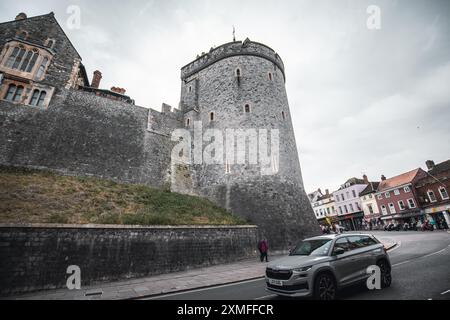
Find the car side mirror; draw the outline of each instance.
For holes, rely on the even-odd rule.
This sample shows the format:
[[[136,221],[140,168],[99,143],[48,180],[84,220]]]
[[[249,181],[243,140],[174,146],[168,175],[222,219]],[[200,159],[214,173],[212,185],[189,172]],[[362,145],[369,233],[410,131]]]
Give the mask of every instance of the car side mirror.
[[[343,248],[339,247],[338,247],[334,249],[333,254],[333,255],[337,256],[338,255],[344,254],[345,252],[345,250]]]

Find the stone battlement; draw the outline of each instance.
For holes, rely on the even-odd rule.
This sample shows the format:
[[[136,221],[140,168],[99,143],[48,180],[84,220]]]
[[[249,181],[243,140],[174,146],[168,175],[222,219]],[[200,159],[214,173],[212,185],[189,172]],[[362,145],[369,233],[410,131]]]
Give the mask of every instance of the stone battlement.
[[[212,48],[209,52],[202,55],[192,62],[185,66],[181,70],[181,79],[185,80],[194,74],[221,60],[229,57],[247,55],[260,57],[268,60],[274,63],[281,71],[285,79],[284,65],[279,55],[271,48],[261,43],[250,41],[248,38],[244,41],[239,41],[227,43],[216,48]]]

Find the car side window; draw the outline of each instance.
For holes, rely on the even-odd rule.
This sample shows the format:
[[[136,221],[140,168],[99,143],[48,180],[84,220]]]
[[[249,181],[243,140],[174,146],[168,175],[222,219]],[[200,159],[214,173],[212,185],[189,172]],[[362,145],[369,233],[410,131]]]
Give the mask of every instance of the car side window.
[[[368,236],[363,236],[363,242],[364,242],[366,246],[369,246],[373,245],[378,244],[374,239]]]
[[[376,244],[375,240],[367,236],[351,236],[347,238],[350,244],[351,250],[357,249],[365,247]]]
[[[348,242],[349,240],[351,250],[362,248],[366,246],[365,242],[364,241],[362,236],[352,236],[348,237]]]
[[[335,252],[337,248],[342,248],[346,252],[350,250],[350,247],[348,241],[346,237],[342,238],[341,238],[335,241],[335,244],[333,249],[333,253]]]

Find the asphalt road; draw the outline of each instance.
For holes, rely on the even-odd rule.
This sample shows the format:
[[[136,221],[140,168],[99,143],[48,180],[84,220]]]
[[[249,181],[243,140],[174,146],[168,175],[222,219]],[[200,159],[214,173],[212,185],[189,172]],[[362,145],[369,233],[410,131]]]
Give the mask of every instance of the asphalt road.
[[[450,300],[450,234],[442,231],[428,232],[392,232],[374,232],[374,236],[390,238],[397,242],[398,246],[389,252],[392,266],[392,286],[382,290],[369,291],[363,284],[344,289],[339,294],[339,299],[350,300],[354,299],[361,300],[396,300],[417,299],[424,300],[431,299],[435,300],[440,299]],[[240,283],[160,296],[151,299],[174,300],[260,300],[285,299],[272,294],[266,291],[264,278]]]

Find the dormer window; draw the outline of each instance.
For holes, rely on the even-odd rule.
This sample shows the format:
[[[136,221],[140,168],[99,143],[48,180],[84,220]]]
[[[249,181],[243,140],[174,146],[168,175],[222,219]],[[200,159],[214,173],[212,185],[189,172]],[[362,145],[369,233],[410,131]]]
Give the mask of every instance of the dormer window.
[[[18,38],[22,40],[26,40],[28,37],[28,32],[27,32],[23,30],[22,30],[18,32],[16,36]]]
[[[52,49],[54,46],[55,42],[56,41],[52,39],[48,39],[46,42],[45,46],[48,48]]]

